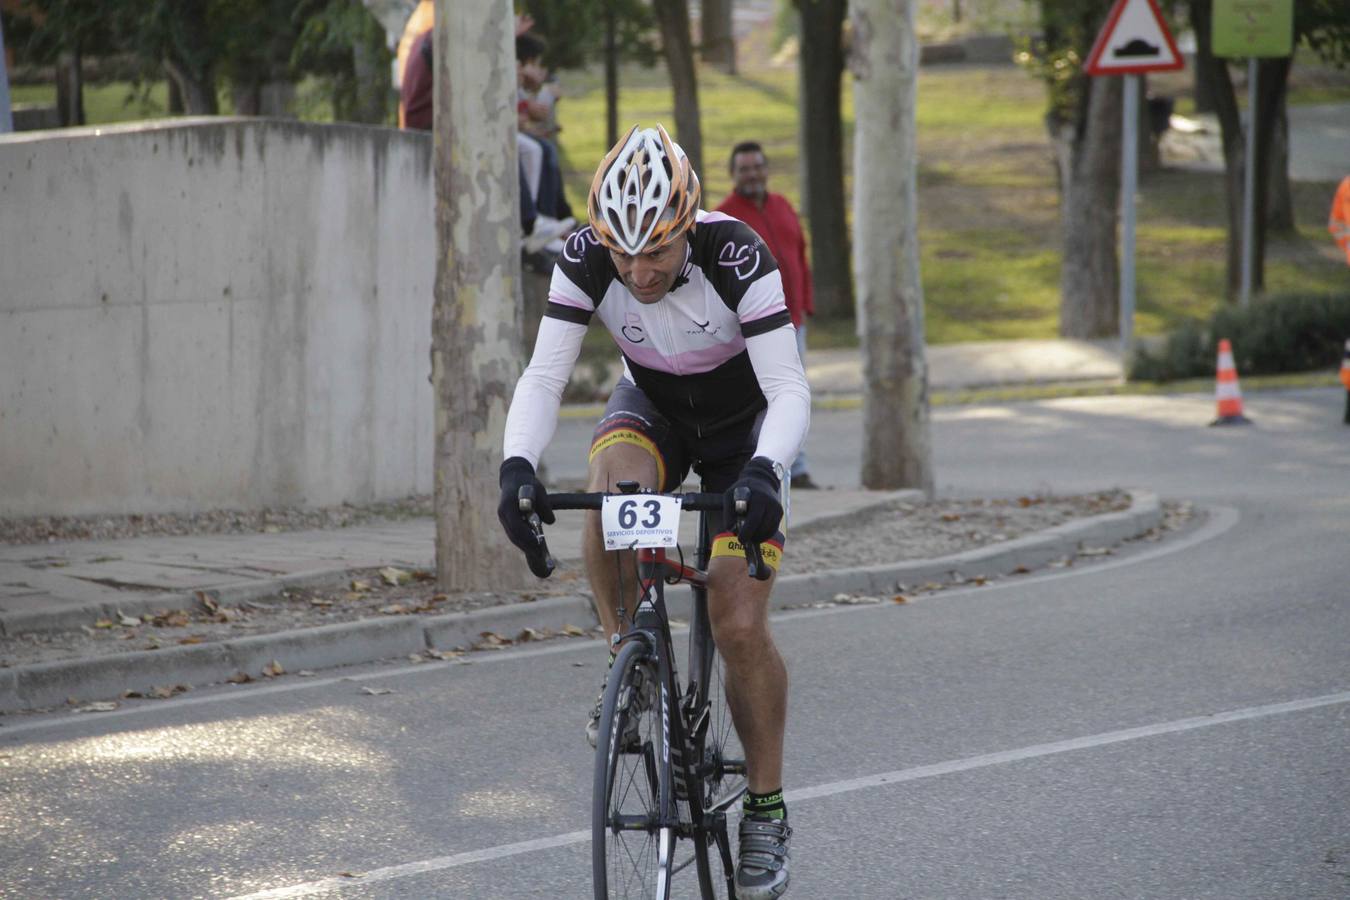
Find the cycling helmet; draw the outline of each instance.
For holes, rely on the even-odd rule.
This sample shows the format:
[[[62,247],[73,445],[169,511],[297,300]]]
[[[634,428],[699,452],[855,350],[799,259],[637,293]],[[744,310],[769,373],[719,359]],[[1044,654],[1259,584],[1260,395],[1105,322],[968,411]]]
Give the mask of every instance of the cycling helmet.
[[[629,255],[659,248],[676,239],[694,224],[701,197],[700,182],[683,150],[674,142],[659,123],[654,129],[639,130],[636,125],[610,151],[598,167],[590,190],[588,206],[591,226],[599,241],[614,252]]]

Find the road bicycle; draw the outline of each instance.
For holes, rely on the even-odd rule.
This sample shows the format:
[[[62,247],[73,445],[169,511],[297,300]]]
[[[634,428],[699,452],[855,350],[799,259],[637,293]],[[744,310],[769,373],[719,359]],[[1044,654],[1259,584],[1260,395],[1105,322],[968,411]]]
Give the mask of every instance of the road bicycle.
[[[619,482],[618,493],[549,494],[552,510],[594,509],[639,538],[606,537],[606,548],[635,549],[640,596],[628,628],[614,642],[616,654],[604,692],[594,772],[592,806],[592,867],[595,898],[669,898],[673,876],[694,863],[702,898],[735,898],[734,869],[726,817],[747,789],[745,760],[739,756],[707,610],[707,569],[711,544],[708,512],[722,510],[722,493],[639,493],[637,482]],[[687,582],[693,597],[688,640],[688,682],[680,684],[663,587]],[[667,545],[678,526],[669,520],[683,509],[700,512],[694,565],[687,565],[679,548],[653,545],[653,529],[660,529]],[[533,487],[521,488],[521,512],[528,515],[550,570],[553,566],[533,504]],[[771,574],[755,545],[745,546],[751,576],[765,581]],[[738,515],[743,515],[749,492],[742,487],[733,498]],[[621,598],[618,620],[629,621]]]

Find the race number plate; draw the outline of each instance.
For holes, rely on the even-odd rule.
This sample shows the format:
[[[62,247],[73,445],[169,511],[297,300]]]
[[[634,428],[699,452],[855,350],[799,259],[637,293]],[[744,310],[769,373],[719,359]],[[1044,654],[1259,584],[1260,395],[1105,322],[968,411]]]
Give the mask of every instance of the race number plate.
[[[678,498],[662,495],[616,495],[605,497],[602,503],[602,528],[606,550],[641,548],[674,547],[677,543],[681,503]]]

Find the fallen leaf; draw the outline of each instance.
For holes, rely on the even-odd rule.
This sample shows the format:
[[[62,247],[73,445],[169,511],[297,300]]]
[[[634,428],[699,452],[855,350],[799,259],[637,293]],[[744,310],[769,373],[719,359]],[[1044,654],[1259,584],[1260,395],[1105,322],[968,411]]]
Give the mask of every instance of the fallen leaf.
[[[415,570],[412,574],[413,578],[419,581],[426,582],[431,582],[436,580],[435,573],[428,570]]]
[[[475,649],[500,649],[511,644],[510,640],[494,632],[485,631],[480,634],[480,641],[475,644]]]
[[[172,611],[163,611],[154,615],[151,620],[152,624],[159,627],[185,627],[190,623],[190,619],[187,613],[181,610],[174,610]]]
[[[908,598],[901,594],[897,594],[892,597],[892,602],[898,604],[904,604],[909,602]]]
[[[101,619],[96,621],[95,628],[100,629],[110,629],[114,627],[114,623],[110,620],[106,619]]]
[[[286,673],[284,667],[275,659],[263,667],[262,674],[267,677],[271,678],[280,676]]]
[[[458,658],[464,655],[463,651],[457,650],[437,650],[433,649],[425,652],[427,657],[440,660],[449,660]]]
[[[516,640],[520,642],[527,642],[540,640],[541,636],[540,632],[533,628],[526,627],[517,635]]]
[[[338,877],[358,879],[366,877],[366,873],[360,872],[353,872],[346,871],[338,873]]]
[[[384,606],[379,609],[379,612],[386,615],[393,615],[406,614],[409,610],[404,605],[395,603]]]
[[[1086,556],[1099,556],[1112,555],[1113,551],[1109,548],[1105,547],[1084,547],[1079,550],[1079,555]]]
[[[408,656],[409,661],[414,664],[423,664],[428,660],[423,655],[414,653]]]
[[[182,684],[170,686],[159,686],[153,687],[150,691],[143,693],[136,693],[135,696],[143,697],[149,699],[167,699],[177,694],[186,692],[191,689],[187,686]],[[128,692],[128,696],[132,695],[132,692]]]
[[[1030,572],[1030,569],[1023,565],[1019,565],[1012,570],[1012,574],[1026,574]]]
[[[951,513],[945,513],[941,515],[942,521],[951,522],[959,521],[961,518],[961,514]]]
[[[367,686],[366,687],[362,687],[361,692],[366,695],[377,696],[387,695],[395,693],[394,690],[386,688],[375,688]]]
[[[447,594],[442,593],[438,593],[431,596],[429,602],[434,603],[442,603],[448,601],[449,597]]]
[[[314,676],[315,672],[308,670],[300,670],[294,674],[298,677],[305,678]]]
[[[586,632],[582,629],[576,626],[568,624],[563,627],[562,632],[569,636],[584,636]]]
[[[204,591],[197,591],[196,595],[199,601],[208,613],[216,613],[219,609],[219,605],[215,599],[209,594]]]
[[[385,583],[391,586],[402,586],[412,581],[413,577],[409,572],[393,567],[386,567],[379,570],[379,573]]]
[[[71,712],[78,713],[85,713],[106,712],[116,710],[119,706],[118,702],[108,701],[91,703],[76,708]]]
[[[368,581],[362,580],[353,580],[350,584],[351,591],[359,593],[363,592],[367,592],[371,590],[371,585]]]
[[[311,597],[309,601],[311,606],[320,607],[327,607],[333,605],[333,601],[322,597]]]
[[[226,683],[239,684],[251,683],[254,679],[246,673],[241,671],[234,674],[226,679]]]
[[[127,627],[134,627],[142,624],[142,620],[138,618],[127,615],[118,610],[118,624]]]
[[[193,645],[202,643],[206,638],[202,635],[190,635],[178,640],[179,645]]]

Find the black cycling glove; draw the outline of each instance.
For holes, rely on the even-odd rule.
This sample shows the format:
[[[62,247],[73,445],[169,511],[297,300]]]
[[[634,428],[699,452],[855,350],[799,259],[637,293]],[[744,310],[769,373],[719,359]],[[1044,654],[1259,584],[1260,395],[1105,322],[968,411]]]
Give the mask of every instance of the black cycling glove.
[[[539,543],[525,516],[519,509],[519,488],[524,485],[534,485],[534,509],[544,524],[554,524],[555,518],[545,488],[536,476],[534,467],[521,456],[505,459],[501,466],[499,482],[501,491],[498,513],[499,519],[511,542],[525,553],[529,567],[537,577],[546,578],[551,572]]]
[[[764,457],[755,457],[745,465],[738,479],[724,495],[723,506],[725,528],[733,527],[737,519],[734,502],[734,493],[737,487],[749,487],[750,495],[742,526],[737,536],[744,543],[758,544],[774,536],[781,522],[783,511],[779,498],[780,482],[772,461]]]

